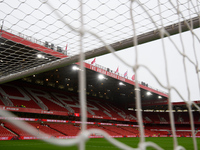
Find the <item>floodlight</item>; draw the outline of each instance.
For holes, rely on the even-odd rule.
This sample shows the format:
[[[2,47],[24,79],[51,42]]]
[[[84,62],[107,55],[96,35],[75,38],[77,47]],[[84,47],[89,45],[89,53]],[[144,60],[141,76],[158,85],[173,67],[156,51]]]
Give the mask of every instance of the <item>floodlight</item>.
[[[153,94],[152,93],[148,91],[146,94],[149,96]]]
[[[78,70],[80,69],[76,66],[73,66],[72,69],[74,70]]]
[[[122,82],[119,82],[120,87],[121,86],[125,86],[126,85]]]
[[[102,74],[99,74],[98,78],[101,80],[105,78]]]
[[[45,57],[41,54],[37,54],[37,58],[41,58],[44,59]]]

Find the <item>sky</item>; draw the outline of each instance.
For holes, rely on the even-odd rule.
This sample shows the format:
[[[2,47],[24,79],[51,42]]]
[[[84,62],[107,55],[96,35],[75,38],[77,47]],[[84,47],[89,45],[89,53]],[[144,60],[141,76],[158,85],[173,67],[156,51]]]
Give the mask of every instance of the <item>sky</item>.
[[[70,0],[57,0],[59,1],[51,0],[49,2],[54,8],[52,9],[45,4],[46,0],[22,0],[16,1],[10,0],[0,1],[0,22],[4,21],[4,27],[8,29],[9,32],[14,31],[19,32],[42,41],[46,41],[65,48],[68,44],[68,54],[70,57],[79,53],[80,35],[76,30],[78,30],[80,26],[80,6],[78,1]],[[84,19],[84,26],[86,30],[94,33],[107,43],[112,43],[132,37],[133,33],[132,24],[130,19],[129,6],[129,0],[110,0],[105,2],[90,0],[84,1],[84,11],[83,15]],[[188,81],[190,90],[189,93],[187,89],[183,64],[183,59],[169,38],[164,38],[167,60],[169,80],[169,85],[175,87],[180,92],[184,99],[199,100],[199,89],[197,77],[194,67],[188,60],[186,61]],[[162,16],[163,22],[166,26],[177,22],[178,18],[175,10],[168,0],[160,0],[162,12],[160,14],[157,2],[148,0],[140,0],[141,6],[135,2],[133,11],[136,31],[138,35],[151,31],[162,26],[160,18]],[[148,67],[156,76],[163,85],[167,86],[167,81],[163,50],[161,40],[158,40],[137,46],[138,50],[138,58],[139,64],[142,64]],[[171,38],[179,49],[180,51],[184,51],[181,45],[181,40],[183,41],[185,52],[195,63],[195,55],[199,56],[200,43],[195,37],[195,41],[189,31],[183,34],[172,36]],[[124,74],[127,70],[129,79],[134,74],[133,70],[125,65],[111,54],[107,54],[96,58],[96,63],[116,71],[119,66],[119,73]],[[185,18],[196,16],[200,9],[200,5],[198,1],[194,0],[188,2],[187,0],[180,1],[179,9]],[[138,73],[138,80],[142,81],[155,88],[166,91],[166,89],[162,88],[148,71],[143,68],[139,68]],[[87,51],[103,46],[102,42],[88,32],[84,36],[84,50]],[[130,64],[135,66],[135,48],[133,47],[117,52],[117,54]],[[183,101],[176,92],[172,91],[172,101]],[[195,29],[195,34],[199,36],[200,29]],[[93,59],[87,60],[90,64]],[[177,1],[172,1],[175,6]],[[198,51],[194,55],[194,49]],[[153,18],[155,24],[151,22]]]
[[[192,101],[196,100],[200,100],[199,93],[198,77],[196,73],[195,66],[191,64],[188,60],[186,60],[187,76],[190,89],[188,93],[186,82],[183,64],[183,59],[171,42],[166,38],[164,38],[164,44],[165,42],[167,60],[169,80],[169,84],[177,89],[186,101],[189,97]],[[167,82],[165,66],[163,50],[161,40],[158,40],[147,43],[138,46],[138,63],[146,66],[153,72],[154,72],[157,77],[164,86],[167,86]],[[115,71],[119,66],[119,73],[123,75],[128,69],[128,76],[130,80],[134,73],[132,68],[128,67],[120,61],[112,54],[108,54],[96,58],[96,63],[111,69]],[[161,87],[150,73],[142,67],[138,69],[138,81],[148,83],[149,86],[156,88],[163,91],[168,92],[165,88]],[[193,51],[193,41],[190,32],[186,32],[182,34],[184,46],[186,53],[190,59],[192,59],[195,63],[195,55]],[[132,47],[127,49],[116,52],[118,56],[124,59],[125,61],[134,66],[135,64],[135,49],[136,48]],[[171,94],[173,102],[180,102],[183,100],[173,89]],[[180,49],[182,52],[180,37],[180,35],[172,36],[172,39]],[[193,40],[196,42],[195,47],[197,50],[197,57],[199,54],[199,48],[200,48],[198,40]],[[194,29],[195,33],[199,33],[200,29]],[[86,61],[90,64],[93,58]],[[200,61],[200,58],[198,56],[198,61]]]

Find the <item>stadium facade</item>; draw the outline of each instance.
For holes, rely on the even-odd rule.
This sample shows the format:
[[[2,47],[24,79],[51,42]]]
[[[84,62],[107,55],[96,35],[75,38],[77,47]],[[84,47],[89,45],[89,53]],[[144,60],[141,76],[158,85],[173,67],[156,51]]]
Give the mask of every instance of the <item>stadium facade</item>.
[[[0,117],[1,127],[0,140],[19,139],[37,139],[37,137],[31,135],[19,129],[7,121],[10,120],[24,120],[34,127],[38,129],[38,133],[42,131],[54,137],[61,138],[74,138],[79,133],[81,121],[80,120],[81,113],[80,112],[78,74],[81,70],[78,63],[74,63],[40,73],[34,74],[1,84],[0,87],[0,109],[6,110],[14,113],[17,117],[12,118],[6,117]],[[135,106],[135,81],[122,76],[109,68],[96,64],[84,63],[84,64],[86,71],[86,89],[87,99],[87,120],[88,128],[99,128],[107,132],[113,137],[138,137],[139,135],[137,120],[136,111],[142,111],[143,121],[145,128],[145,136],[149,137],[167,136],[171,136],[170,121],[168,113],[168,94],[151,87],[147,83],[141,82],[139,84],[141,96],[142,110],[137,110]],[[1,77],[24,70],[31,67],[36,67],[50,62],[59,60],[67,57],[66,53],[61,47],[45,42],[44,43],[23,35],[16,35],[2,30],[0,40],[1,43],[0,48],[3,52],[0,55],[0,73]],[[190,121],[185,103],[174,103],[173,107],[177,136],[191,137]],[[196,137],[200,136],[199,130],[200,122],[199,112],[198,113],[194,107],[193,110]],[[103,136],[94,134],[90,137],[101,137]],[[103,78],[99,79],[98,75],[103,75]],[[200,101],[195,101],[198,106]],[[6,54],[9,56],[5,59]]]

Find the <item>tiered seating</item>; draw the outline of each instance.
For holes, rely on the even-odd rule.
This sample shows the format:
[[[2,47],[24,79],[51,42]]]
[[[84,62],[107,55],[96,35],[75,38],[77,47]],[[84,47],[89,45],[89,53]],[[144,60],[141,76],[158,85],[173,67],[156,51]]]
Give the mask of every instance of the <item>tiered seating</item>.
[[[180,137],[191,136],[191,131],[176,131],[176,134],[182,136]]]
[[[1,95],[0,97],[0,105],[4,105],[4,104],[1,99]]]
[[[126,110],[122,109],[125,114],[126,114],[126,118],[124,119],[137,120],[136,116],[136,112],[134,111]],[[132,117],[133,115],[134,117],[135,118]]]
[[[12,102],[14,106],[20,106],[22,105],[26,107],[27,108],[32,108],[41,109],[34,100],[33,101],[30,97],[26,97],[29,99],[27,100],[23,100],[24,96],[18,89],[11,86],[1,85],[1,86],[5,92],[9,95],[13,97],[13,96],[18,97],[18,99],[10,98],[9,98]],[[3,97],[3,96],[0,92],[0,96]],[[24,91],[23,89],[20,90]],[[22,98],[21,100],[19,99]]]
[[[27,108],[30,108],[41,109],[33,100],[27,101],[18,100],[14,99],[11,99],[11,101],[12,101],[14,106],[18,106],[19,107],[23,105],[24,106]]]
[[[96,125],[87,125],[87,129],[100,128]]]
[[[103,127],[107,133],[108,132],[110,135],[117,136],[121,136],[119,135],[126,136],[124,135],[131,133],[127,131],[125,131],[122,129],[115,126],[103,126]]]
[[[80,108],[73,107],[72,109],[74,110],[74,113],[80,113]]]
[[[92,125],[88,125],[87,127],[88,129],[95,128],[103,130],[112,136],[120,136],[133,135],[137,135],[139,134],[139,130],[137,130],[131,127],[125,127],[109,126],[102,126]],[[76,136],[80,130],[80,126],[79,125],[67,124],[48,124],[51,128],[56,129],[56,130],[61,132],[66,135],[71,136]]]
[[[110,126],[110,130],[111,130],[116,133],[120,135],[126,136],[124,135],[130,135],[131,133],[129,131],[121,129],[120,127],[114,126]]]
[[[23,105],[27,107],[28,108],[34,108],[41,109],[37,103],[34,101],[38,101],[40,100],[47,106],[50,111],[60,111],[69,112],[71,107],[74,111],[76,113],[80,113],[79,102],[77,95],[68,93],[54,89],[55,90],[48,90],[44,88],[41,91],[36,89],[38,86],[29,85],[25,85],[19,88],[17,87],[19,83],[14,82],[13,85],[7,85],[5,84],[0,86],[5,92],[8,96],[8,98],[12,101],[14,105],[19,105],[17,106]],[[89,109],[90,107],[90,112],[88,108],[88,115],[93,115],[97,116],[110,117],[119,119],[135,119],[134,117],[130,118],[130,113],[132,116],[136,116],[136,112],[126,110],[126,109],[111,103],[110,102],[101,100],[98,104],[99,101],[97,97],[96,99],[88,100],[87,105]],[[170,121],[168,112],[143,112],[143,120],[147,123],[151,123],[153,122],[157,124],[160,124],[160,122],[165,122],[169,123]],[[174,115],[175,121],[176,123],[185,122],[189,122],[189,116],[187,112],[175,112]],[[193,113],[196,114],[193,121],[198,122],[200,121],[198,113]],[[67,103],[70,108],[69,109],[68,111],[64,106]],[[2,97],[4,92],[0,92],[0,96]],[[2,101],[0,99],[0,105],[3,105]],[[62,96],[62,95],[67,95],[66,97]],[[103,112],[106,110],[107,114]],[[122,115],[117,114],[120,112]],[[54,94],[50,93],[54,91]],[[94,114],[91,112],[93,110]],[[182,121],[179,119],[182,118]],[[31,88],[31,90],[29,89],[27,88]],[[57,96],[55,96],[57,92]],[[61,96],[58,96],[60,94]],[[44,96],[42,95],[45,94]],[[108,118],[103,118],[106,119]]]
[[[117,113],[120,112],[121,112],[121,110],[113,105],[108,103],[102,105],[107,108],[107,109],[111,111],[112,112],[110,112],[113,118],[123,118]],[[113,110],[112,111],[112,109],[113,109]]]
[[[194,120],[194,122],[199,122],[200,120],[199,112],[193,112]]]
[[[171,130],[169,126],[146,126],[145,129],[151,131],[155,133],[153,134],[160,135],[167,135],[165,136],[169,135]]]
[[[182,136],[190,136],[191,134],[191,128],[189,127],[183,126],[185,127],[176,127],[176,134]]]
[[[189,117],[189,113],[187,112],[182,112],[180,113],[179,111],[180,117],[182,117],[184,123],[185,122],[189,122],[190,121]]]
[[[77,135],[80,130],[81,129],[77,126],[72,125],[74,124],[49,124],[50,127],[59,131],[64,134],[69,136],[73,136]]]
[[[30,134],[20,129],[14,125],[7,122],[6,123],[5,121],[4,126],[9,129],[15,133],[20,136],[32,136]]]
[[[13,136],[17,136],[5,128],[1,126],[0,127],[0,137],[6,137]]]
[[[160,111],[159,116],[164,118],[166,121],[167,122],[169,122],[170,118],[169,120],[169,113],[167,112],[161,112]]]
[[[55,103],[54,103],[51,101],[43,97],[40,97],[40,98],[44,104],[49,108],[47,109],[54,111],[52,110],[57,111],[67,111],[67,109],[58,105]]]
[[[90,104],[96,107],[97,108],[99,109],[97,110],[92,110],[95,114],[95,116],[103,116],[110,117],[101,110],[105,110],[104,107],[105,108],[107,109],[107,110],[112,111],[110,110],[105,107],[103,105],[101,102],[100,104],[99,106],[98,103],[90,101],[88,101],[88,104]],[[100,107],[101,104],[104,108],[102,108],[101,105]],[[109,111],[109,113],[110,113],[110,112]]]
[[[169,132],[167,131],[162,131],[158,130],[160,131],[153,131],[157,133],[157,135],[169,135]]]
[[[38,123],[28,123],[31,125],[36,128],[38,127],[36,126],[39,126],[38,133],[39,135],[40,131],[41,131],[45,133],[49,134],[53,136],[63,136],[65,135],[61,133],[56,131],[57,130],[54,130],[48,127],[48,125],[41,125]],[[19,136],[33,136],[28,133],[16,127],[16,126],[6,122],[5,121],[4,126],[9,129],[15,133]]]
[[[112,129],[111,129],[107,126],[100,126],[99,129],[103,130],[109,134],[109,135],[113,136],[120,135],[118,132],[118,134],[112,131]],[[111,128],[112,128],[112,127],[111,126]]]
[[[49,127],[47,126],[49,125],[43,124],[45,125],[41,125],[38,123],[32,123],[31,125],[37,128],[37,126],[39,126],[39,130],[38,135],[40,131],[41,131],[50,135],[55,136],[64,136],[64,134],[60,134],[62,133],[55,131],[57,130],[54,130]]]
[[[200,136],[200,132],[198,132],[197,131],[196,136]]]
[[[138,128],[126,127],[119,127],[122,129],[126,131],[129,131],[129,134],[127,135],[139,135],[139,130],[136,129]]]
[[[31,125],[36,128],[39,126],[38,133],[39,135],[41,131],[55,137],[60,136],[76,136],[80,131],[80,124],[64,123],[52,123],[42,124],[42,125],[38,123],[28,123]],[[103,130],[112,136],[122,136],[120,137],[127,136],[139,136],[139,129],[137,128],[132,127],[128,126],[129,127],[123,126],[115,126],[101,125],[99,126],[95,124],[96,125],[87,125],[87,128],[90,129],[95,128]],[[0,126],[0,137],[9,136],[33,136],[11,124],[7,122],[4,122],[5,129],[3,126]],[[171,135],[171,130],[169,126],[162,126],[156,125],[158,126],[146,126],[144,130],[146,136],[167,136]],[[191,136],[191,130],[189,126],[187,127],[180,125],[176,128],[176,134],[179,136]],[[200,136],[200,132],[195,132],[196,136]],[[8,129],[9,129],[16,134],[11,133]],[[198,130],[198,128],[195,129]]]
[[[175,113],[174,114],[174,118],[176,122],[189,122],[189,116],[188,112],[177,112]]]
[[[158,121],[156,122],[160,122],[160,120],[158,116],[158,113],[152,112],[150,112],[146,113],[148,112],[143,112],[143,119],[149,121],[145,118],[147,117],[148,118],[153,122]]]
[[[66,128],[67,128],[68,135],[75,136],[77,135],[80,130],[80,127],[79,126],[75,126],[72,124],[68,124]]]
[[[123,127],[119,126],[121,127],[113,126],[104,126],[104,128],[113,132],[114,133],[110,135],[120,135],[125,136],[130,135],[134,135],[138,136],[139,134],[139,130],[136,129],[131,127]],[[156,132],[148,130],[149,129],[145,129],[145,135],[147,136],[151,136],[158,135]]]
[[[122,134],[123,135],[133,135],[137,134],[137,132],[136,130],[133,134],[132,130],[130,130],[128,129],[132,127],[119,127],[117,128]]]
[[[153,131],[151,131],[147,129],[145,129],[145,135],[148,136],[154,136],[158,135],[158,133]]]

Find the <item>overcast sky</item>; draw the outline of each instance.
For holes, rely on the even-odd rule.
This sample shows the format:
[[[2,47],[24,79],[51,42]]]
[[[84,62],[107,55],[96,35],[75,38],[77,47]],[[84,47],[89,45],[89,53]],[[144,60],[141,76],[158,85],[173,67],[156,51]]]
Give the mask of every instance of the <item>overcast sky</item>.
[[[164,57],[161,40],[157,40],[152,42],[151,42],[138,46],[139,58],[138,57],[139,64],[145,65],[153,71],[162,84],[167,85],[165,66]],[[170,86],[175,86],[182,95],[188,101],[188,93],[185,78],[183,63],[183,59],[182,57],[167,38],[164,39],[165,42],[167,55],[168,72],[170,81]],[[103,66],[107,67],[115,71],[119,66],[119,73],[124,74],[128,69],[128,74],[129,80],[134,73],[133,70],[125,65],[120,61],[112,54],[108,54],[96,58],[96,63]],[[191,100],[200,100],[199,94],[199,90],[197,76],[195,68],[187,59],[186,61],[187,73],[189,84]],[[138,71],[139,75],[138,80],[143,81],[153,87],[166,91],[166,90],[162,88],[147,70],[140,68]],[[191,59],[195,62],[194,56],[193,45],[193,41],[190,32],[185,32],[182,36],[186,53],[189,57]],[[130,64],[135,65],[135,50],[133,47],[120,51],[116,53]],[[180,43],[180,36],[175,34],[172,38],[180,49],[182,50]],[[172,101],[183,101],[173,90],[172,95]],[[197,54],[199,57],[199,50],[200,48],[199,43],[195,39],[196,44]],[[196,28],[195,33],[199,33],[200,30]],[[86,62],[90,62],[94,59],[90,59]],[[200,60],[198,56],[198,61]]]

